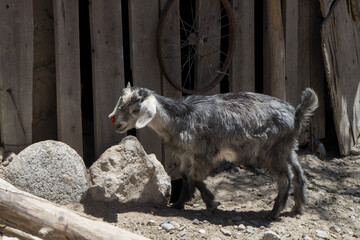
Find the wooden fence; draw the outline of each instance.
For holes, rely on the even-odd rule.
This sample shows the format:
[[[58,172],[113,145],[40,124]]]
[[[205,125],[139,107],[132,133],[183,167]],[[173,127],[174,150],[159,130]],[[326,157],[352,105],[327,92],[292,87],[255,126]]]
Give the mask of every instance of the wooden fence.
[[[181,92],[174,88],[162,74],[157,58],[156,33],[160,15],[168,0],[109,0],[105,1],[90,0],[88,5],[72,0],[15,0],[0,0],[0,90],[1,108],[0,106],[1,142],[6,150],[18,152],[31,143],[46,139],[57,139],[71,145],[81,156],[89,150],[89,146],[94,146],[94,160],[110,146],[119,142],[124,136],[114,132],[107,116],[112,110],[122,89],[127,81],[131,81],[134,85],[149,88],[168,97],[181,97]],[[320,107],[313,122],[314,137],[321,139],[325,137],[325,108],[324,97],[326,89],[323,62],[321,52],[320,27],[322,18],[318,1],[308,0],[296,0],[286,1],[274,0],[264,1],[230,0],[234,14],[236,26],[235,31],[236,46],[229,71],[228,83],[225,88],[215,88],[211,93],[223,91],[260,91],[280,97],[295,105],[299,103],[300,92],[306,87],[313,87],[319,95]],[[172,157],[163,147],[161,140],[149,129],[143,129],[135,132],[148,153],[155,153],[160,162]],[[84,66],[83,51],[91,51],[91,66]],[[87,40],[80,34],[84,29],[83,21],[88,22],[90,33]],[[91,109],[93,117],[89,122],[84,119],[84,108]],[[84,98],[84,89],[91,84],[92,94],[91,98]],[[89,129],[93,129],[93,143],[84,137]],[[91,69],[92,81],[86,80],[82,73]],[[306,134],[302,136],[302,142],[308,142],[311,136],[308,129]],[[83,48],[87,41],[91,43],[89,49]],[[279,68],[284,70],[282,76]],[[280,48],[273,50],[279,44]]]

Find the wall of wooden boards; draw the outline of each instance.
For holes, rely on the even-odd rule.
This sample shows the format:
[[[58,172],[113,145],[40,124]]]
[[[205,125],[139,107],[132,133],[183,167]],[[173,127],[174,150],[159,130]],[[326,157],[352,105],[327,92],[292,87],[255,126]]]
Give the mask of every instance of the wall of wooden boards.
[[[18,151],[35,141],[55,138],[68,144],[82,155],[84,147],[81,97],[84,88],[80,68],[80,47],[83,41],[79,36],[79,32],[83,26],[79,25],[79,6],[77,1],[67,0],[53,0],[52,5],[44,1],[10,1],[0,0],[0,19],[6,23],[0,26],[0,38],[2,43],[0,47],[1,125],[1,141],[6,150]],[[313,87],[319,95],[320,105],[313,122],[314,138],[325,138],[325,122],[324,93],[325,89],[323,60],[321,54],[320,25],[322,19],[319,2],[310,0],[299,0],[285,1],[278,0],[264,1],[264,15],[261,22],[256,18],[255,2],[246,0],[230,0],[236,22],[235,31],[236,46],[229,71],[227,91],[254,91],[259,83],[264,85],[264,92],[280,97],[295,105],[299,103],[301,91],[306,87]],[[91,51],[92,87],[92,99],[82,104],[93,104],[94,152],[95,160],[110,146],[119,142],[124,136],[114,132],[107,117],[112,110],[122,89],[129,80],[136,86],[146,87],[169,97],[179,97],[183,94],[173,87],[162,73],[157,59],[156,34],[158,24],[163,8],[169,0],[152,0],[110,1],[89,0],[88,11],[90,31]],[[148,153],[154,153],[172,175],[176,175],[178,163],[164,147],[160,139],[149,129],[141,129],[135,133]],[[49,54],[37,54],[36,63],[33,62],[33,48],[38,49],[45,45]],[[279,51],[272,49],[280,41],[283,60],[277,62]],[[256,39],[256,29],[259,25],[263,30],[263,40]],[[179,31],[170,28],[165,30],[173,36],[179,36]],[[310,131],[302,137],[304,143],[310,141]],[[262,71],[263,79],[255,79],[256,71]],[[45,74],[38,74],[38,69],[47,66]],[[263,63],[260,67],[256,65],[256,58],[261,58]],[[210,94],[220,93],[220,87],[216,87]],[[41,29],[46,31],[46,36],[39,34]],[[260,47],[264,55],[257,54]],[[37,87],[33,89],[33,77]],[[128,38],[128,46],[123,40]],[[36,43],[32,42],[35,33]],[[128,18],[124,20],[124,11]],[[128,56],[123,52],[130,52]],[[35,123],[32,125],[33,116]],[[35,30],[33,24],[35,18]]]

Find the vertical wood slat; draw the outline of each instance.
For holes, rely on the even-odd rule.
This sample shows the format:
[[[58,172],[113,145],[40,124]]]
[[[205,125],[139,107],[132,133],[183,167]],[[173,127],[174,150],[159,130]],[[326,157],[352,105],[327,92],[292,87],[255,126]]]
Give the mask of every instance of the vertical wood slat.
[[[0,124],[1,142],[4,146],[6,151],[10,151],[19,152],[32,142],[32,114],[33,110],[32,105],[33,67],[33,10],[32,1],[24,0],[14,1],[9,0],[1,2],[0,11],[0,104]]]
[[[264,34],[265,38],[264,45],[264,89],[265,93],[278,98],[286,100],[285,92],[285,47],[283,27],[282,19],[281,0],[264,0],[264,23],[265,29]]]
[[[284,22],[285,44],[285,77],[286,97],[286,101],[290,103],[293,107],[299,104],[300,98],[300,93],[301,89],[298,90],[298,49],[298,23],[299,19],[298,8],[298,0],[293,0],[291,1],[284,1]]]
[[[130,50],[131,66],[134,85],[151,89],[159,93],[161,92],[161,74],[160,67],[157,60],[156,43],[156,33],[159,16],[159,4],[158,0],[149,0],[145,1],[141,0],[130,0],[129,5],[130,31],[130,44],[131,48]],[[147,153],[154,153],[159,161],[162,162],[162,142],[155,132],[146,127],[137,131],[137,136]]]
[[[197,16],[196,21],[196,25],[200,35],[207,35],[209,39],[207,43],[203,44],[197,43],[196,47],[198,55],[195,61],[195,78],[194,76],[195,89],[197,89],[196,83],[200,84],[204,82],[209,82],[214,79],[217,73],[213,69],[220,69],[220,65],[221,31],[221,21],[214,21],[214,19],[221,19],[221,14],[219,14],[221,10],[220,1],[218,0],[196,0],[196,8],[195,13]],[[220,83],[212,89],[203,94],[207,95],[211,95],[220,93]],[[201,57],[203,56],[209,56],[207,57]]]
[[[80,70],[80,58],[79,35],[79,19],[78,2],[71,0],[53,0],[54,13],[55,35],[56,71],[57,104],[58,126],[58,139],[66,143],[77,151],[81,156],[83,153],[82,128],[81,105],[81,93]]]
[[[172,179],[177,179],[181,178],[180,173],[180,160],[173,155],[164,145],[163,147],[163,160],[162,158],[163,165],[166,171]],[[178,44],[173,44],[165,45],[162,47],[167,47],[166,52],[170,55],[176,56],[180,56],[181,52],[180,47],[180,28],[175,28],[171,25],[165,24],[163,31],[164,36],[169,36],[169,42],[173,43],[174,39],[178,39]],[[162,95],[167,97],[176,98],[180,98],[182,95],[181,91],[177,90],[162,74],[161,78],[162,88]],[[181,58],[174,58],[173,60],[174,62],[170,65],[173,69],[169,71],[171,75],[180,86],[181,84],[181,71],[178,70],[181,69]],[[171,9],[171,16],[167,16],[175,21],[180,18],[179,16],[180,12],[179,7],[179,0],[174,3],[173,9]],[[162,12],[169,0],[160,0],[160,10],[161,14],[165,14]]]
[[[235,21],[235,48],[230,69],[230,74],[229,83],[231,92],[246,91],[255,91],[255,31],[254,20],[255,6],[253,1],[245,0],[231,0]]]
[[[122,21],[122,14],[121,1],[115,0],[102,1],[92,0],[89,5],[92,53],[92,66],[93,88],[94,124],[95,146],[95,157],[96,159],[109,147],[120,142],[125,135],[116,133],[111,125],[108,115],[112,112],[124,86],[124,75]]]

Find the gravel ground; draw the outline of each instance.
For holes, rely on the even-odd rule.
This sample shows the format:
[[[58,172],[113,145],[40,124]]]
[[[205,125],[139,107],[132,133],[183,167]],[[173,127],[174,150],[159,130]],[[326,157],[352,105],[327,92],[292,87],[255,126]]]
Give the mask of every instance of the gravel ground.
[[[214,213],[207,212],[198,191],[193,200],[181,211],[164,206],[160,207],[148,205],[138,206],[123,206],[112,203],[102,203],[86,201],[81,205],[71,206],[71,208],[93,216],[130,231],[152,239],[277,239],[360,239],[360,156],[354,156],[321,160],[312,154],[300,153],[300,162],[306,175],[309,200],[303,215],[294,216],[290,211],[294,203],[292,197],[289,198],[288,205],[277,221],[269,222],[265,217],[271,209],[276,195],[276,185],[273,179],[260,172],[242,168],[234,168],[229,171],[220,173],[213,177],[209,177],[206,181],[209,188],[215,194],[216,199],[222,203]]]

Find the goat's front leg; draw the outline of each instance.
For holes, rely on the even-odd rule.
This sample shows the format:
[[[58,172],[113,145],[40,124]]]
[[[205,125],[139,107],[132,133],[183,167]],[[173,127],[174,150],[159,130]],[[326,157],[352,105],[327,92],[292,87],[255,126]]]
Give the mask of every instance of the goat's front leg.
[[[202,198],[206,205],[207,210],[212,211],[216,210],[217,206],[220,205],[220,202],[214,201],[215,198],[211,191],[208,189],[203,181],[194,181],[194,184],[196,188],[200,191],[201,195]]]
[[[181,174],[182,178],[182,188],[180,196],[178,200],[173,204],[170,206],[173,208],[180,209],[178,210],[184,209],[185,202],[186,202],[192,199],[194,195],[195,190],[194,186],[194,182],[185,174],[183,173]]]

